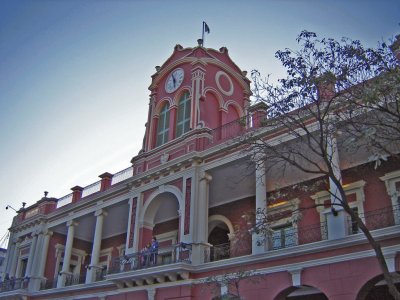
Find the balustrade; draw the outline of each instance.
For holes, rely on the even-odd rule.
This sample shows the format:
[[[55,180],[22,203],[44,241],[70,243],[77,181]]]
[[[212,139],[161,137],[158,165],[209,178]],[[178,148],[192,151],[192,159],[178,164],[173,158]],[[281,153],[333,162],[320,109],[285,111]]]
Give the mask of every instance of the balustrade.
[[[67,195],[62,197],[59,200],[58,198],[57,205],[57,209],[68,204],[72,202],[72,198],[73,194],[71,193]]]
[[[190,244],[182,243],[168,247],[159,248],[158,252],[144,251],[122,256],[114,259],[112,263],[112,267],[109,273],[119,273],[134,270],[153,267],[154,266],[171,264],[181,262],[191,263],[191,252],[192,248]]]
[[[29,278],[25,277],[27,278],[12,278],[8,280],[4,280],[4,281],[0,283],[0,291],[3,292],[21,289],[27,289],[29,282]]]
[[[75,274],[66,274],[65,279],[65,286],[70,286],[74,285],[81,284],[85,283],[85,275]]]
[[[101,183],[101,181],[98,181],[85,187],[82,193],[82,198],[90,195],[100,191]]]
[[[113,185],[118,183],[133,176],[133,167],[131,166],[114,174],[112,179],[112,183],[111,184]]]
[[[391,206],[372,211],[367,212],[363,214],[359,214],[359,217],[364,220],[366,227],[370,230],[374,230],[388,227],[393,226],[400,223],[400,205]],[[348,234],[350,235],[360,233],[360,230],[357,225],[355,220],[354,220],[349,216],[347,217],[348,227]]]

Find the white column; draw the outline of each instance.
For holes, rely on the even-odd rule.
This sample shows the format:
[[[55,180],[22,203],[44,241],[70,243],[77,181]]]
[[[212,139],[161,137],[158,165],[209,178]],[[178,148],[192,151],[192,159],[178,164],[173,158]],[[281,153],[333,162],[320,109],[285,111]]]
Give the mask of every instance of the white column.
[[[10,279],[12,277],[15,277],[17,265],[18,260],[18,256],[19,246],[20,242],[18,241],[13,242],[15,243],[14,250],[12,254],[12,258],[10,267],[9,272]]]
[[[341,238],[346,236],[346,216],[343,210],[342,206],[334,205],[341,202],[341,196],[337,186],[333,181],[332,178],[329,178],[330,185],[331,201],[332,207],[332,211],[326,214],[327,221],[328,237],[330,239],[336,239]],[[332,136],[328,138],[327,150],[329,159],[330,159],[333,170],[334,175],[341,183],[341,176],[340,163],[338,151],[337,142],[335,137]]]
[[[264,222],[263,218],[259,215],[257,215],[257,211],[262,211],[267,213],[267,202],[266,195],[267,191],[266,186],[266,182],[265,167],[264,163],[259,163],[257,160],[256,165],[255,177],[256,183],[256,212],[255,210],[256,216],[256,225],[260,222]],[[263,233],[262,232],[258,234],[254,233],[252,235],[252,254],[264,253],[268,247],[267,242]]]
[[[103,225],[104,221],[104,217],[107,216],[107,212],[101,209],[97,211],[96,211],[94,215],[96,216],[96,223],[93,243],[92,250],[91,260],[86,276],[86,283],[91,283],[95,281],[95,278],[96,272],[99,268],[98,264],[100,255],[102,236]]]
[[[37,272],[36,271],[40,264],[41,263],[38,258],[39,257],[42,250],[43,238],[43,234],[41,231],[38,236],[36,246],[33,257],[34,257],[34,261],[32,262],[30,275],[33,276],[35,276]]]
[[[66,286],[65,285],[66,275],[70,274],[69,269],[73,243],[74,237],[74,230],[78,223],[72,220],[67,222],[68,231],[64,253],[64,257],[62,270],[59,275],[58,278],[57,284],[57,288]]]
[[[50,231],[45,231],[40,234],[38,240],[34,258],[36,263],[33,263],[31,271],[31,277],[29,285],[29,289],[36,291],[40,290],[41,282],[45,280],[44,275],[45,268],[46,266],[48,249],[51,235],[54,234]]]
[[[15,250],[15,246],[14,237],[10,233],[9,241],[7,249],[6,262],[6,267],[4,272],[5,274],[9,274],[11,267],[13,256]]]
[[[198,197],[194,197],[193,210],[193,219],[194,225],[192,253],[192,260],[193,264],[200,264],[204,262],[206,257],[206,251],[209,251],[208,236],[208,219],[209,197],[209,183],[212,179],[212,176],[207,173],[208,172],[201,171],[199,178],[198,185]]]
[[[29,253],[27,265],[26,271],[24,275],[27,277],[30,277],[31,275],[32,266],[35,258],[35,256],[34,256],[37,244],[38,236],[37,234],[33,234],[32,240]]]

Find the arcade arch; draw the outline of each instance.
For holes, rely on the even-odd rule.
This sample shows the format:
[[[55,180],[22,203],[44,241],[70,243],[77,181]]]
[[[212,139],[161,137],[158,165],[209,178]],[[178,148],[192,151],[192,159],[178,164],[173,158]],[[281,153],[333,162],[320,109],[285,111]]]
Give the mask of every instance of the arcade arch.
[[[151,241],[152,236],[157,236],[160,246],[170,246],[182,240],[178,234],[182,232],[181,228],[182,224],[181,219],[181,208],[185,206],[182,203],[182,194],[180,190],[173,186],[162,186],[150,195],[148,199],[146,200],[139,218],[140,234],[139,248],[144,247],[145,244]]]
[[[275,300],[328,300],[328,297],[322,292],[318,289],[314,287],[310,286],[302,285],[303,286],[295,287],[293,286],[286,289],[280,292],[274,299]]]
[[[389,300],[393,299],[389,292],[386,284],[384,280],[383,274],[382,274],[372,278],[364,284],[362,288],[360,290],[357,295],[356,300],[365,300],[384,299]],[[398,279],[397,283],[396,281],[396,286],[399,291],[400,289],[400,279]],[[397,272],[398,276],[400,273],[398,272]]]
[[[208,241],[212,246],[210,254],[210,260],[212,261],[231,257],[231,241],[234,235],[234,229],[232,224],[229,219],[224,216],[220,215],[213,215],[209,217],[208,226]]]

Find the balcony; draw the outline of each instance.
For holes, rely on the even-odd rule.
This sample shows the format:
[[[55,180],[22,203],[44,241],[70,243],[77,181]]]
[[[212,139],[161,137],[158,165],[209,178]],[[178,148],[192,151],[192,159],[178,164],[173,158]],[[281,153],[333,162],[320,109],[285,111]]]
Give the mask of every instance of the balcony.
[[[189,274],[192,270],[192,244],[181,243],[167,247],[160,247],[157,253],[145,252],[139,252],[118,257],[112,260],[108,271],[104,268],[96,270],[95,277],[96,282],[104,281],[113,282],[120,288],[154,284],[169,281],[176,281],[188,278]],[[269,252],[276,253],[281,250],[301,245],[310,244],[328,239],[326,223],[321,223],[310,226],[286,227],[288,230],[272,231],[268,238]],[[390,207],[367,212],[361,216],[370,230],[375,230],[400,225],[400,206]],[[233,242],[212,246],[206,250],[205,262],[215,262],[236,257],[248,255],[250,253],[231,245]],[[3,281],[0,285],[0,292],[6,294],[18,290],[27,292],[29,282],[29,278],[17,278]],[[85,280],[85,274],[68,274],[66,278],[65,287],[83,284]],[[41,290],[56,288],[58,278],[42,282]],[[354,225],[349,218],[348,223],[349,235],[356,234]]]
[[[23,289],[27,289],[28,287],[29,282],[29,278],[12,278],[8,280],[4,280],[4,281],[0,283],[0,292],[5,292],[10,291]]]
[[[147,285],[169,281],[176,281],[188,279],[192,258],[192,244],[181,243],[167,247],[159,247],[158,252],[150,252],[144,251],[122,256],[114,259],[106,279],[115,282],[118,288]]]
[[[367,212],[363,214],[358,214],[361,219],[365,222],[367,228],[372,231],[373,230],[389,227],[400,224],[400,205],[391,206],[376,210]],[[352,220],[350,216],[348,216],[347,221],[348,234],[350,235],[357,234],[361,232],[357,225],[355,220]]]
[[[130,271],[138,270],[163,265],[173,264],[179,262],[191,263],[191,244],[180,243],[169,247],[165,247],[159,248],[157,253],[144,251],[122,256],[114,259],[112,265],[110,269],[109,274],[113,274]]]

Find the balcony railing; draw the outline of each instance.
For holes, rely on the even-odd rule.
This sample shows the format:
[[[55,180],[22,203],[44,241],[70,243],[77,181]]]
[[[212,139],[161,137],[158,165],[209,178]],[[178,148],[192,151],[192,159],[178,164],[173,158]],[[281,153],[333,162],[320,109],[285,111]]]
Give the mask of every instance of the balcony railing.
[[[293,247],[298,245],[307,244],[327,239],[327,229],[326,222],[314,225],[300,227],[302,228],[289,227],[284,230],[272,232],[266,239],[266,241],[269,250],[276,250]],[[224,244],[213,246],[205,253],[206,261],[209,262],[222,260],[238,256],[248,255],[248,251],[239,251],[247,249],[238,249],[237,244],[226,243]],[[243,245],[239,247],[243,247]]]
[[[71,286],[85,283],[86,275],[84,274],[66,274],[65,277],[65,286]],[[58,276],[51,280],[43,280],[41,283],[40,289],[43,290],[52,289],[57,287],[57,283],[60,278],[59,276]]]
[[[29,282],[29,278],[14,278],[16,279],[12,279],[4,280],[4,281],[0,283],[0,291],[3,292],[22,289],[27,289],[28,287]]]
[[[131,166],[114,174],[112,178],[112,182],[111,184],[113,185],[120,182],[133,176],[133,167]]]
[[[66,274],[65,281],[65,286],[70,286],[74,285],[81,284],[85,283],[85,278],[86,276],[79,274]]]
[[[96,269],[95,274],[95,280],[96,282],[99,281],[105,280],[105,276],[107,275],[107,269],[108,268],[104,267],[100,269]]]
[[[55,288],[57,287],[57,281],[58,277],[56,277],[56,278],[48,280],[43,280],[41,283],[40,288],[41,290],[45,290]]]
[[[216,145],[244,134],[250,131],[255,129],[249,126],[248,125],[250,116],[245,116],[219,127],[215,128],[211,130],[211,138],[208,142],[205,148],[209,148]]]
[[[370,230],[380,229],[400,224],[400,205],[391,206],[376,210],[367,212],[363,214],[359,214],[359,217],[364,220],[366,227]],[[354,220],[348,215],[347,220],[348,235],[360,233],[360,229],[359,229],[355,220]]]
[[[57,202],[57,208],[59,208],[72,202],[73,194],[71,193],[67,195],[62,197],[63,198],[59,198]]]
[[[226,243],[224,244],[216,245],[211,247],[209,250],[209,257],[208,261],[216,261],[229,258],[231,257],[231,245],[230,243]]]
[[[182,243],[168,247],[159,248],[158,252],[144,251],[122,256],[114,259],[112,262],[111,268],[109,272],[110,274],[142,269],[162,265],[166,265],[181,262],[191,263],[191,252],[192,248],[190,244]]]

